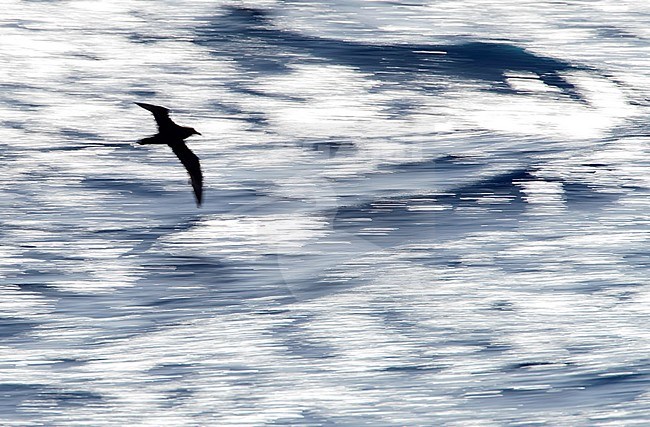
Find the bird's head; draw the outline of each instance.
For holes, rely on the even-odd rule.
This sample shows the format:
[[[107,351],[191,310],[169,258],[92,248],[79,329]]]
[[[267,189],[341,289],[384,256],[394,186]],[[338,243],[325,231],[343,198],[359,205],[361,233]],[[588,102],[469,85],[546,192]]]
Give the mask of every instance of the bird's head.
[[[191,130],[191,135],[195,135],[194,134],[198,135],[202,135],[201,133],[197,131],[193,128],[189,129]]]

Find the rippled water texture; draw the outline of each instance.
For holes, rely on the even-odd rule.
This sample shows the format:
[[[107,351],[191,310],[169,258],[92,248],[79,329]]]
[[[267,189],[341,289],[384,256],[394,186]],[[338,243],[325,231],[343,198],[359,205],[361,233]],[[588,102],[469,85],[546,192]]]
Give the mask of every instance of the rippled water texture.
[[[445,425],[454,426],[531,425],[540,426],[645,425],[650,417],[650,290],[648,138],[650,7],[641,1],[280,1],[119,0],[111,1],[4,1],[0,18],[0,318],[0,425],[7,426]],[[196,207],[185,170],[167,147],[134,144],[155,131],[154,120],[135,101],[168,106],[175,121],[203,133],[187,142],[201,160],[205,178],[204,206]]]

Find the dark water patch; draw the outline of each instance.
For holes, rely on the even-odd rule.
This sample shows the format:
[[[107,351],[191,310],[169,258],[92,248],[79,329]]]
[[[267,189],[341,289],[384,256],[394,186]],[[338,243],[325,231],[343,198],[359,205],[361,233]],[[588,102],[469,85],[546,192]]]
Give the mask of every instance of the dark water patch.
[[[308,332],[308,326],[315,320],[310,314],[297,317],[292,317],[290,323],[281,322],[279,325],[272,328],[273,335],[275,340],[280,342],[285,348],[287,353],[300,358],[321,360],[336,357],[337,353],[335,349],[324,344],[321,340],[315,339]]]
[[[34,28],[38,23],[38,21],[33,20],[15,19],[10,22],[6,22],[0,23],[0,28],[14,28],[23,30],[34,31],[38,31],[38,28]],[[38,1],[47,1],[45,0],[22,0],[25,1],[35,2]]]
[[[43,293],[45,294],[53,291],[52,287],[46,284],[42,283],[22,283],[18,282],[14,284],[24,291]],[[24,274],[30,278],[35,277],[40,277],[41,271],[28,270]]]
[[[1,122],[3,127],[8,128],[21,130],[25,130],[27,126],[25,122],[24,121],[8,120],[4,120]]]
[[[512,230],[518,226],[520,215],[528,208],[522,184],[538,180],[535,169],[525,168],[496,175],[439,193],[434,192],[412,196],[384,197],[359,204],[346,204],[346,199],[342,197],[343,205],[336,213],[334,221],[335,229],[350,231],[376,243],[381,240],[390,241],[392,235],[396,239],[394,243],[420,236],[443,239],[462,232]],[[433,160],[388,166],[381,169],[379,175],[375,172],[370,175],[377,180],[385,170],[399,182],[411,182],[420,192],[426,191],[427,181],[433,185],[442,178],[457,177],[462,178],[482,170],[484,165],[474,160],[444,156]],[[597,186],[551,178],[563,185],[566,208],[597,212],[610,206],[620,198],[624,191],[604,191]]]
[[[197,28],[195,42],[210,48],[215,55],[232,57],[242,69],[264,74],[290,71],[287,65],[293,62],[309,62],[318,59],[332,64],[352,67],[381,81],[405,84],[419,84],[423,75],[438,76],[466,81],[480,81],[492,85],[494,90],[519,93],[507,83],[507,72],[532,73],[546,84],[577,100],[584,101],[583,97],[575,86],[562,77],[562,73],[584,68],[553,58],[537,55],[515,45],[477,41],[468,43],[445,45],[413,44],[373,44],[308,36],[296,32],[274,28],[269,12],[258,9],[228,7],[224,15],[216,16],[209,24]],[[437,88],[436,84],[420,86],[429,90]]]
[[[136,98],[147,98],[154,99],[158,96],[158,92],[152,89],[133,89],[129,91],[126,93],[133,95],[135,99]]]
[[[630,291],[622,291],[616,294],[615,297],[619,302],[633,302],[638,297],[639,293],[638,291],[634,290]]]
[[[305,102],[308,100],[302,97],[298,97],[291,94],[281,93],[270,93],[255,89],[237,81],[232,82],[228,82],[224,85],[233,92],[245,95],[262,97],[284,101],[293,102]]]
[[[210,104],[214,110],[221,112],[228,116],[227,119],[232,120],[243,121],[252,125],[253,126],[259,126],[266,127],[268,124],[267,113],[260,111],[246,110],[236,105],[219,101],[214,101]]]
[[[14,83],[0,82],[0,101],[15,110],[24,113],[39,113],[41,109],[46,106],[46,104],[37,102],[31,99],[28,100],[25,94],[30,93],[47,93],[48,89],[41,86],[33,85],[29,83]],[[10,122],[26,124],[31,122],[27,120],[21,122],[14,120],[9,121]],[[37,132],[42,131],[39,128]]]
[[[51,268],[45,271],[41,270],[32,270],[16,277],[12,278],[12,283],[20,288],[22,291],[36,293],[50,300],[55,301],[64,298],[70,299],[79,297],[80,293],[67,290],[48,284],[50,282],[71,276],[60,269]],[[38,278],[39,282],[34,282],[35,278]]]
[[[167,36],[150,34],[136,33],[132,33],[127,38],[130,42],[140,44],[153,44],[158,42],[171,40],[174,38]]]
[[[167,223],[156,226],[146,226],[146,225],[120,229],[107,229],[94,232],[106,235],[111,235],[118,239],[132,241],[136,242],[131,250],[124,255],[127,256],[139,255],[148,251],[161,237],[190,230],[199,223],[198,217],[191,215],[173,219]]]
[[[553,389],[553,393],[549,393],[548,389],[542,388],[538,389],[506,388],[501,391],[504,398],[516,401],[522,404],[533,405],[540,408],[547,407],[556,409],[560,407],[587,407],[593,404],[593,399],[597,399],[603,405],[610,405],[633,401],[643,395],[647,386],[647,380],[633,379],[626,374],[617,378],[595,378],[570,385],[562,384]]]
[[[514,311],[514,304],[509,301],[494,301],[490,306],[490,310],[499,311],[509,312]]]
[[[136,292],[143,295],[138,299],[143,307],[156,307],[157,311],[164,310],[170,312],[185,308],[188,314],[195,310],[204,311],[212,308],[244,304],[259,298],[283,298],[291,295],[291,291],[278,269],[277,259],[273,254],[257,260],[239,261],[225,260],[208,256],[176,256],[161,254],[150,258],[149,262],[140,265],[144,270]]]
[[[64,128],[60,130],[60,135],[66,139],[77,140],[102,140],[99,134],[85,130],[76,129],[70,128]]]
[[[585,294],[597,295],[602,293],[603,291],[622,290],[628,288],[636,289],[644,285],[640,283],[630,282],[620,282],[604,279],[597,279],[592,278],[588,279],[585,279],[579,282],[574,288],[575,290]],[[600,263],[603,269],[611,268],[617,264],[605,261]],[[595,262],[591,265],[597,265]]]
[[[519,368],[513,365],[513,369],[522,369],[534,372],[539,370],[538,374],[534,375],[530,372],[526,372],[521,386],[505,387],[490,394],[474,394],[470,392],[467,397],[471,398],[473,407],[500,407],[512,405],[523,407],[533,407],[539,410],[546,408],[557,410],[561,408],[574,409],[592,406],[594,399],[598,399],[601,405],[611,405],[634,401],[644,394],[648,381],[647,375],[633,373],[607,374],[600,376],[583,374],[578,377],[560,372],[570,366],[565,364],[558,365],[552,362],[523,362]],[[550,368],[554,370],[553,374],[549,373]],[[565,378],[571,378],[568,382]]]
[[[623,259],[626,263],[635,268],[646,270],[646,269],[650,268],[650,253],[646,250],[642,250],[640,251],[629,251],[623,255]]]
[[[621,196],[620,192],[614,193],[601,191],[596,187],[585,183],[565,182],[563,184],[564,196],[568,207],[574,209],[588,210],[596,212],[609,205],[617,201]]]
[[[246,111],[239,106],[233,103],[230,103],[218,100],[211,100],[210,105],[211,109],[224,113],[230,116],[234,116],[245,115]]]
[[[184,387],[176,387],[166,391],[166,395],[164,401],[159,403],[160,406],[164,408],[173,408],[184,404],[195,395],[195,391],[190,388]]]
[[[227,263],[217,260],[211,257],[189,256],[166,256],[163,263],[149,262],[141,266],[149,271],[148,279],[154,280],[173,277],[177,279],[184,278],[191,278],[194,280],[211,279],[208,283],[216,283],[224,281],[229,282],[235,280],[228,277],[227,273],[230,267]]]
[[[53,362],[51,366],[52,369],[62,369],[77,368],[86,364],[87,362],[83,360],[72,358],[63,358]]]
[[[306,203],[303,197],[297,196],[284,196],[268,195],[277,184],[271,182],[252,180],[243,180],[238,182],[246,188],[236,190],[239,194],[233,194],[233,197],[228,199],[223,198],[219,199],[223,202],[218,208],[223,212],[238,216],[273,214],[285,214],[298,204]],[[258,188],[249,188],[257,185]]]
[[[490,342],[485,345],[477,352],[482,353],[488,353],[492,356],[494,356],[493,352],[494,353],[504,353],[509,352],[513,350],[513,346],[502,343],[498,343]]]
[[[304,335],[298,334],[294,336],[287,336],[283,334],[277,339],[285,348],[285,352],[289,355],[298,357],[304,359],[324,360],[336,357],[336,350],[325,345],[324,345],[316,339],[309,339]]]
[[[581,164],[581,166],[593,169],[595,170],[589,172],[594,173],[598,171],[595,169],[604,169],[610,171],[612,170],[610,166],[610,165],[603,163],[583,163],[585,164]]]
[[[635,384],[633,391],[640,394],[642,392],[638,389],[644,388],[638,386],[647,385],[650,383],[650,376],[646,373],[638,373],[634,372],[624,373],[617,373],[613,372],[611,373],[603,373],[597,376],[591,376],[583,378],[576,382],[576,386],[588,388],[601,387],[609,388],[612,386],[626,385]]]
[[[396,332],[403,336],[407,336],[413,333],[418,334],[421,330],[421,325],[417,320],[413,319],[403,310],[386,308],[386,309],[379,310],[373,313],[374,316],[379,318],[379,319],[387,328]],[[381,304],[378,300],[376,304]]]
[[[73,51],[72,51],[66,53],[66,55],[76,58],[79,58],[94,61],[100,61],[105,59],[99,56],[98,56],[96,52]]]
[[[35,322],[19,318],[6,316],[0,316],[0,339],[8,339],[23,335],[33,330],[33,329],[40,324]]]
[[[35,391],[41,389],[44,385],[40,385],[25,383],[0,383],[0,395],[6,395],[13,392],[19,393],[28,391],[30,392]],[[2,402],[2,399],[0,399],[0,402]]]
[[[402,373],[406,374],[415,373],[435,373],[443,371],[445,367],[440,367],[425,365],[403,365],[399,366],[390,366],[379,370],[388,373]]]
[[[406,240],[437,239],[446,239],[464,233],[479,231],[510,230],[517,227],[519,215],[525,211],[525,205],[518,182],[532,178],[528,170],[519,170],[499,175],[440,194],[387,198],[376,200],[359,205],[340,207],[335,215],[334,222],[335,229],[354,233],[379,245],[398,244]]]
[[[586,29],[591,31],[600,39],[613,39],[617,40],[624,39],[634,39],[643,40],[644,38],[639,35],[634,33],[628,29],[612,25],[595,24],[587,22],[582,22],[577,25],[580,29]]]
[[[258,309],[253,311],[252,314],[254,315],[271,316],[275,316],[279,315],[282,316],[291,313],[291,310],[287,309],[280,309],[270,308],[268,309]]]
[[[323,154],[328,158],[333,158],[339,155],[352,155],[357,151],[357,147],[354,143],[347,141],[341,141],[331,140],[329,141],[321,141],[310,143],[307,146],[312,150]]]
[[[197,298],[193,296],[186,296],[184,297],[164,297],[157,300],[149,304],[144,305],[150,305],[153,307],[161,307],[159,308],[171,307],[174,309],[185,309],[200,306],[205,302],[197,300]]]
[[[465,171],[474,170],[478,170],[485,167],[485,163],[475,158],[450,154],[446,154],[435,158],[419,161],[407,162],[390,165],[381,165],[377,168],[380,173],[386,171],[394,174],[405,172],[409,173],[416,172],[428,172],[434,169],[449,170],[461,170]]]
[[[135,196],[150,198],[163,198],[171,192],[166,190],[163,185],[151,181],[120,178],[110,178],[88,177],[84,177],[81,184],[91,190],[108,190],[113,193],[128,194]]]
[[[44,105],[31,102],[25,101],[21,99],[13,98],[6,98],[2,100],[13,108],[21,110],[23,112],[27,112],[36,113],[45,106]],[[38,88],[37,90],[42,91],[42,88]]]
[[[156,381],[166,381],[173,382],[185,378],[194,374],[196,368],[190,365],[181,363],[171,363],[167,364],[163,364],[157,365],[147,371],[148,374],[154,376]]]
[[[247,202],[252,202],[269,196],[269,190],[273,189],[276,185],[273,181],[269,181],[251,178],[252,179],[243,179],[237,182],[237,185],[241,187],[239,188],[224,191],[219,193],[218,198],[227,199],[229,203],[238,206]]]
[[[227,6],[223,8],[226,14],[216,16],[210,24],[199,28],[199,34],[204,37],[209,36],[210,40],[221,41],[231,41],[238,34],[250,36],[258,31],[262,31],[271,24],[272,16],[270,12],[257,8],[251,8],[232,6]],[[216,26],[221,25],[221,30]]]
[[[104,400],[103,396],[98,393],[87,391],[52,390],[39,393],[34,397],[39,401],[38,406],[42,403],[58,406],[60,408],[80,406],[85,406],[91,404],[97,404],[103,402]]]
[[[503,345],[494,343],[491,338],[494,333],[491,331],[487,330],[475,329],[458,336],[453,336],[445,340],[444,343],[445,347],[460,347],[477,348],[476,352],[480,353],[491,347],[503,347]]]
[[[521,362],[510,365],[507,370],[535,369],[540,369],[538,368],[547,369],[561,367],[561,368],[572,365],[571,363],[558,362],[544,361],[528,361],[524,362]]]
[[[422,103],[409,100],[399,99],[401,100],[389,100],[384,103],[380,112],[384,117],[385,120],[401,120],[410,114],[415,113],[422,107]],[[374,89],[369,91],[370,93],[379,92],[380,90]]]
[[[155,321],[155,327],[164,323],[171,324],[211,312],[216,309],[221,310],[253,304],[255,299],[262,298],[272,298],[276,300],[289,295],[285,285],[278,281],[274,281],[275,277],[264,277],[264,285],[256,283],[249,285],[239,275],[240,271],[236,270],[223,273],[216,270],[211,272],[211,268],[197,274],[176,277],[172,274],[164,274],[147,272],[147,278],[139,282],[138,288],[132,291],[123,293],[124,297],[138,300],[138,313],[143,314]]]
[[[290,52],[281,52],[276,49],[273,44],[263,38],[265,32],[264,28],[268,25],[270,17],[267,12],[260,9],[235,7],[225,7],[226,14],[215,17],[209,24],[198,27],[195,42],[199,44],[209,44],[216,55],[229,57],[235,60],[243,72],[257,74],[287,73],[291,70],[287,65],[291,56]]]
[[[97,404],[104,402],[103,396],[97,393],[83,390],[57,389],[47,385],[41,384],[26,384],[4,383],[0,385],[0,410],[4,414],[14,414],[17,418],[22,414],[27,414],[47,408],[56,408],[63,409],[67,408]]]
[[[357,419],[352,422],[333,415],[328,415],[320,411],[312,409],[303,409],[296,417],[282,417],[276,420],[271,421],[266,425],[275,426],[294,426],[294,425],[319,427],[332,426],[354,426],[371,425],[371,421],[367,418],[363,419]],[[380,423],[376,423],[373,425],[381,425]]]
[[[23,402],[35,396],[39,391],[47,386],[39,384],[17,383],[0,383],[0,413],[5,414],[12,414],[17,415],[19,410],[22,406]]]

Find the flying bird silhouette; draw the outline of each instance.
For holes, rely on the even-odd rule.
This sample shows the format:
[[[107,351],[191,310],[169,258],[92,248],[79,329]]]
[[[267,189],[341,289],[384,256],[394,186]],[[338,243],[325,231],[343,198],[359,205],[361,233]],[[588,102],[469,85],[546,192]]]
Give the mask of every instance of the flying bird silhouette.
[[[168,145],[179,159],[186,169],[190,177],[196,200],[197,206],[200,206],[202,202],[202,192],[203,177],[198,157],[186,146],[184,140],[194,134],[202,135],[193,128],[180,126],[173,122],[169,116],[169,109],[163,107],[145,103],[134,102],[139,106],[151,112],[153,115],[158,127],[158,133],[150,137],[139,140],[138,144],[164,144]]]

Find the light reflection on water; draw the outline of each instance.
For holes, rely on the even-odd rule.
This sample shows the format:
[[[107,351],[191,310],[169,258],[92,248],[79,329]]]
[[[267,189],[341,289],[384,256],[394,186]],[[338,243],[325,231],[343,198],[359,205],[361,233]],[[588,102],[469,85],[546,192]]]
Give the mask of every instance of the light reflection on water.
[[[9,1],[0,20],[1,214],[0,276],[4,297],[0,303],[1,424],[160,425],[304,425],[551,424],[633,423],[647,418],[647,266],[648,151],[644,129],[648,66],[641,53],[646,35],[643,5],[632,11],[612,2],[568,4],[529,2],[333,2],[160,2]],[[133,100],[170,106],[177,122],[195,127],[204,135],[187,142],[202,160],[206,186],[204,207],[196,209],[184,169],[165,147],[136,146],[133,142],[154,132],[154,122]]]

